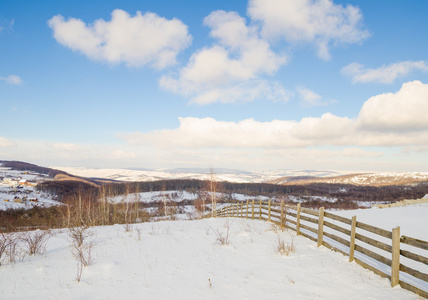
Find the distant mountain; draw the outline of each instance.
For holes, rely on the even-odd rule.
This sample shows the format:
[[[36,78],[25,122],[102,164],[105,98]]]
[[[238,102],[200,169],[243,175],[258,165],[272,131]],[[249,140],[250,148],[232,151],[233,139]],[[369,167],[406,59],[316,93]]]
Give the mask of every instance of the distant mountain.
[[[175,168],[173,169],[167,169],[163,170],[166,172],[175,173],[189,173],[206,174],[210,174],[210,168]],[[251,172],[240,170],[235,169],[219,168],[213,168],[214,175],[215,174],[244,174],[249,175],[252,173]]]
[[[399,185],[410,185],[424,182],[428,182],[428,172],[378,172],[376,173],[348,174],[346,175],[322,177],[282,177],[269,181],[269,183],[287,185],[304,185],[316,183],[335,184],[357,185],[362,186],[376,186]]]

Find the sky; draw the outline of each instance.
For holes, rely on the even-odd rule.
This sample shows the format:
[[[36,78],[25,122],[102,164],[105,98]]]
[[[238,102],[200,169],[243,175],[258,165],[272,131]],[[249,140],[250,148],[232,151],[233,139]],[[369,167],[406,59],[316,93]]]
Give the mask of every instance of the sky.
[[[0,5],[0,102],[1,106],[0,160],[19,160],[46,166],[106,168],[227,168],[247,170],[297,169],[371,171],[428,171],[428,34],[428,1],[335,1],[325,0],[173,1],[169,0],[131,1],[29,1],[1,0]]]

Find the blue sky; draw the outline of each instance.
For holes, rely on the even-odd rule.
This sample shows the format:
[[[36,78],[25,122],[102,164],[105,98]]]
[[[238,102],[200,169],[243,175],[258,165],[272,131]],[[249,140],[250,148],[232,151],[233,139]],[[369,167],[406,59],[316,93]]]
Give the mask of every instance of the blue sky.
[[[2,0],[0,4],[0,98],[3,125],[0,130],[0,159],[26,161],[47,166],[74,166],[108,168],[128,168],[221,167],[251,170],[286,169],[325,169],[359,171],[428,171],[428,44],[427,25],[428,1],[314,1],[304,0],[196,1],[25,1]]]

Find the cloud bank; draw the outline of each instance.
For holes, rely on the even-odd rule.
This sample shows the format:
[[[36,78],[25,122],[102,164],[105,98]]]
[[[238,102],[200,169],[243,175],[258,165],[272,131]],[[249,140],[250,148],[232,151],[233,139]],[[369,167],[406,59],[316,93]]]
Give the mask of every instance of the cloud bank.
[[[342,117],[327,113],[318,118],[308,117],[299,121],[291,120],[275,120],[268,122],[260,122],[253,119],[248,119],[237,122],[231,122],[219,121],[212,118],[195,118],[191,117],[179,118],[180,126],[175,129],[160,130],[144,133],[139,132],[124,134],[120,136],[130,144],[136,145],[152,144],[159,148],[181,147],[186,148],[248,148],[275,149],[297,148],[317,146],[392,146],[423,145],[428,144],[428,118],[424,117],[428,109],[428,85],[418,81],[404,83],[399,91],[395,93],[386,93],[372,97],[364,103],[357,118]]]

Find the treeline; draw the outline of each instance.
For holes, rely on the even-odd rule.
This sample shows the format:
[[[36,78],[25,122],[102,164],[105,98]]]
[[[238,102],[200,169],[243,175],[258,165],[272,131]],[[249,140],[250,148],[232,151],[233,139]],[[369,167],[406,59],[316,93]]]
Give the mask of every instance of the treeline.
[[[263,183],[243,183],[217,182],[217,192],[227,194],[238,193],[253,196],[257,196],[262,195],[268,197],[275,198],[284,197],[288,195],[297,196],[322,196],[336,198],[341,201],[395,202],[405,199],[414,199],[421,198],[428,193],[428,183],[423,183],[411,186],[407,185],[396,185],[376,187],[370,186],[363,186],[340,184],[315,183],[306,185],[282,185]],[[99,184],[99,187],[95,186],[79,181],[46,181],[38,185],[37,189],[59,196],[59,200],[79,194],[89,195],[95,199],[100,195],[116,196],[140,192],[165,191],[175,190],[192,192],[209,191],[210,182],[201,180],[177,179],[165,180],[142,182],[114,182]]]

